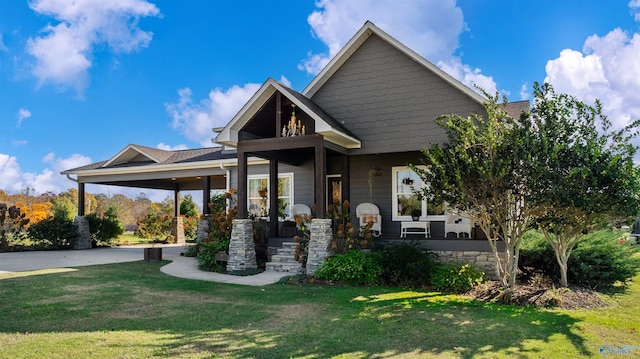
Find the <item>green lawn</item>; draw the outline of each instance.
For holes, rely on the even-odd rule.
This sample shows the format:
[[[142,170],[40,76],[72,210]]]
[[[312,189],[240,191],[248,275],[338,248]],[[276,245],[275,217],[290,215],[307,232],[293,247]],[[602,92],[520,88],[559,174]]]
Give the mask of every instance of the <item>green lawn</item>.
[[[386,288],[322,287],[277,284],[265,287],[248,287],[173,278],[158,271],[163,263],[137,262],[70,269],[0,274],[0,358],[250,358],[509,358],[553,358],[602,357],[598,350],[605,344],[617,347],[640,345],[640,277],[636,277],[626,293],[608,297],[609,308],[593,310],[546,310],[479,303],[460,296],[428,292]],[[609,354],[615,358],[640,358],[640,346],[630,354]]]
[[[142,238],[133,234],[133,232],[125,232],[125,233],[121,235],[115,240],[114,244],[117,245],[130,245],[147,244],[154,243],[154,239]]]

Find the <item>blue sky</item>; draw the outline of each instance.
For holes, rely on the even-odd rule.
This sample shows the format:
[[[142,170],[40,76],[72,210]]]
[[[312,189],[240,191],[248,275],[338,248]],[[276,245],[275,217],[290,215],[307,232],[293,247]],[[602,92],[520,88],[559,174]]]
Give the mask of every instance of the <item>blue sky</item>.
[[[213,145],[211,128],[223,126],[269,76],[301,91],[367,19],[467,85],[475,83],[491,91],[501,91],[511,100],[529,99],[533,82],[551,82],[557,91],[570,93],[585,101],[600,98],[609,117],[619,126],[640,116],[640,0],[610,1],[405,0],[239,1],[228,2],[199,0],[127,0],[111,1],[89,0],[0,0],[0,189],[16,194],[28,186],[40,193],[50,191],[57,193],[77,185],[58,173],[70,168],[110,158],[130,143],[168,149],[194,148]],[[88,186],[89,192],[138,194],[140,189],[125,190],[115,187]],[[150,193],[151,198],[162,199],[166,193]]]

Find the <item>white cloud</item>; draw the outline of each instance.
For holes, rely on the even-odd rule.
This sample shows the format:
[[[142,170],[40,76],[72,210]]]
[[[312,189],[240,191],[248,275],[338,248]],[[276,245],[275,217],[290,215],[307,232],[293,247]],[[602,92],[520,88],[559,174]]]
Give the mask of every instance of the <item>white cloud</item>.
[[[29,172],[23,172],[15,156],[0,153],[0,187],[6,191],[15,193],[20,192],[27,187],[33,188],[39,194],[49,191],[56,193],[64,191],[77,185],[59,173],[65,170],[88,164],[92,162],[90,158],[79,154],[74,154],[67,158],[57,158],[54,153],[49,153],[42,158],[43,162],[48,163],[49,167],[43,169],[41,173]]]
[[[291,88],[291,83],[289,79],[288,79],[283,75],[282,74],[279,82],[283,84],[285,86]]]
[[[640,61],[640,33],[630,35],[618,28],[601,37],[594,35],[586,39],[582,51],[566,49],[561,52],[559,57],[547,62],[545,82],[552,84],[557,92],[570,94],[587,103],[593,103],[595,99],[599,99],[603,105],[603,111],[613,123],[615,127],[619,128],[640,117]]]
[[[640,0],[631,0],[628,5],[631,10],[632,14],[634,15],[634,19],[637,21],[640,21]]]
[[[529,84],[527,83],[523,83],[520,90],[519,95],[520,93],[520,100],[530,100],[531,96],[531,94],[529,88]]]
[[[16,157],[5,154],[0,153],[0,188],[1,188],[9,192],[17,192],[23,189],[22,182],[22,176],[19,165],[17,161]]]
[[[18,120],[17,125],[18,126],[20,126],[22,122],[26,119],[31,117],[32,115],[30,111],[26,109],[22,108],[20,108],[17,115]]]
[[[214,136],[212,129],[226,125],[255,92],[259,89],[261,85],[253,83],[248,83],[241,87],[236,85],[226,90],[216,89],[210,91],[208,98],[203,99],[196,103],[192,98],[192,92],[189,88],[185,88],[178,90],[179,100],[175,103],[166,103],[165,108],[172,118],[172,127],[180,131],[183,135],[189,139],[197,142],[206,147],[214,144],[210,141]]]
[[[157,146],[156,144],[156,148],[161,149],[166,151],[183,150],[188,149],[187,145],[181,144],[173,146],[161,142]]]
[[[478,86],[479,88],[484,90],[489,94],[494,95],[497,91],[497,87],[492,77],[483,75],[481,74],[481,70],[477,68],[472,68],[468,65],[462,64],[461,59],[457,57],[453,57],[446,61],[440,61],[437,65],[447,73],[471,88],[478,91],[474,86]]]
[[[64,0],[35,0],[29,4],[30,8],[40,14],[50,16],[60,22],[56,25],[46,25],[41,36],[29,39],[27,43],[27,52],[36,58],[36,63],[32,71],[41,85],[49,81],[64,88],[72,86],[80,95],[89,83],[88,69],[91,67],[94,48],[98,44],[105,44],[113,51],[127,53],[148,45],[153,33],[140,30],[137,25],[140,17],[159,16],[159,11],[156,6],[144,0],[103,1],[79,0],[71,2]]]
[[[481,74],[481,70],[462,63],[460,58],[454,55],[459,46],[459,35],[467,30],[462,11],[453,0],[415,0],[393,1],[365,0],[321,0],[316,3],[317,9],[307,19],[312,28],[312,33],[328,47],[328,53],[315,54],[309,53],[308,58],[299,65],[299,69],[311,74],[317,74],[346,43],[364,23],[368,20],[431,62],[450,71],[452,76],[471,87],[476,84],[492,92],[496,85],[492,78]]]

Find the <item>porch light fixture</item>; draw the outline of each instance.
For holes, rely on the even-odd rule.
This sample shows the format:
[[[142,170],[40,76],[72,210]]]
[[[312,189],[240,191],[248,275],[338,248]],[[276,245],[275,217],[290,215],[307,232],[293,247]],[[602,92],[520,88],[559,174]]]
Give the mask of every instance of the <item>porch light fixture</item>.
[[[282,137],[289,137],[300,136],[305,135],[305,126],[301,125],[301,121],[298,119],[296,123],[295,109],[296,105],[292,103],[292,115],[289,123],[284,126],[282,130]]]

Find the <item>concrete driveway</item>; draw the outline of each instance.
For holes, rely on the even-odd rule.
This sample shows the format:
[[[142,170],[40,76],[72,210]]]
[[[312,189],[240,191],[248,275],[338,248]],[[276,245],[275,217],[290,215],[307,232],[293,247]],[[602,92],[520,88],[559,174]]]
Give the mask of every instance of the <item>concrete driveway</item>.
[[[140,261],[144,259],[144,246],[134,247],[128,246],[113,248],[101,248],[81,250],[31,251],[20,252],[0,253],[0,273],[20,272],[56,268],[70,268],[94,265]],[[276,283],[282,278],[295,273],[267,271],[252,276],[239,276],[201,271],[194,258],[186,257],[179,255],[185,250],[183,245],[162,245],[162,259],[173,261],[160,268],[161,272],[171,276],[182,278],[233,284],[256,286],[262,286]]]
[[[31,251],[0,253],[0,273],[25,271],[54,268],[76,267],[103,264],[129,262],[143,260],[144,256],[143,246],[136,247],[99,248],[80,250]],[[163,247],[163,259],[171,260],[172,257],[180,256],[180,253],[184,251],[184,246],[180,245],[168,245]]]

